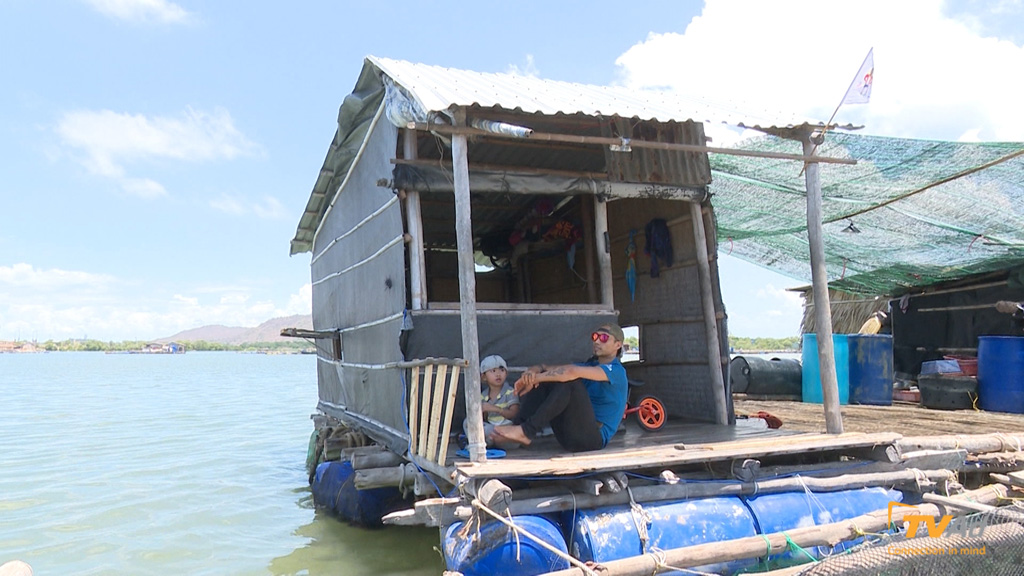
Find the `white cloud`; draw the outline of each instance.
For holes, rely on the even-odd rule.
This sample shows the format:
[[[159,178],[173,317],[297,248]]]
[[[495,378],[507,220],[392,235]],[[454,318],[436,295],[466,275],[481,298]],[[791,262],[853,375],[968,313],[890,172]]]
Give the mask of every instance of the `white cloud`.
[[[97,11],[107,16],[126,21],[140,23],[154,22],[175,24],[186,23],[191,19],[192,15],[176,3],[165,0],[84,0],[87,4]]]
[[[987,140],[1024,140],[1024,110],[1017,102],[1024,85],[1024,49],[1010,40],[981,35],[978,25],[944,15],[941,0],[898,2],[871,0],[854,4],[801,0],[779,5],[771,2],[708,0],[701,15],[694,19],[683,33],[652,34],[618,58],[621,84],[636,88],[668,87],[691,96],[719,102],[740,102],[733,109],[754,114],[757,109],[785,109],[824,122],[840,101],[869,48],[874,48],[875,78],[871,104],[841,108],[836,121],[864,124],[866,134],[955,140],[965,134]]]
[[[0,266],[0,289],[5,292],[15,290],[36,293],[46,293],[73,290],[89,290],[100,289],[110,285],[115,281],[112,276],[85,272],[56,269],[43,270],[26,263],[17,263],[10,266]]]
[[[235,195],[223,194],[218,198],[210,200],[209,205],[216,210],[237,216],[252,215],[262,219],[272,220],[291,219],[293,214],[289,211],[275,198],[269,195],[265,196],[259,201],[251,201]]]
[[[512,75],[532,77],[539,77],[539,71],[535,64],[534,57],[532,54],[526,54],[524,63],[522,67],[516,64],[511,64],[508,66],[507,73]]]
[[[290,296],[289,301],[285,309],[287,315],[310,314],[312,310],[312,283],[306,283],[300,289],[298,293]]]
[[[208,113],[189,108],[178,117],[155,116],[151,118],[141,114],[118,113],[110,110],[68,112],[59,120],[55,129],[63,145],[77,152],[79,161],[92,174],[118,180],[126,192],[145,197],[154,197],[165,194],[163,186],[150,179],[127,176],[127,165],[163,160],[198,162],[233,159],[237,157],[257,153],[258,147],[237,130],[229,113],[221,108]]]
[[[280,299],[287,302],[283,307],[266,297],[256,298],[250,288],[235,284],[200,287],[174,293],[162,293],[159,288],[140,286],[139,281],[82,271],[38,268],[24,262],[0,267],[0,340],[19,339],[56,340],[87,337],[103,340],[142,340],[169,336],[186,329],[215,324],[252,327],[274,317],[311,313],[311,286],[307,283],[294,294]]]

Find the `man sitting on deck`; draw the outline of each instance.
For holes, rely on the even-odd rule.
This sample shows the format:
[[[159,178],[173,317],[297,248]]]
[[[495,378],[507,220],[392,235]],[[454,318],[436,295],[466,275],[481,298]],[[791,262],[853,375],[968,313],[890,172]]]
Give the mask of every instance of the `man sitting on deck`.
[[[533,436],[550,424],[557,440],[564,449],[573,452],[596,450],[604,447],[615,433],[622,419],[627,401],[628,385],[626,373],[620,361],[624,336],[621,327],[615,324],[605,324],[591,334],[594,355],[588,362],[555,366],[533,366],[515,382],[515,392],[521,399],[521,407],[517,425],[495,426],[494,435],[529,446]]]

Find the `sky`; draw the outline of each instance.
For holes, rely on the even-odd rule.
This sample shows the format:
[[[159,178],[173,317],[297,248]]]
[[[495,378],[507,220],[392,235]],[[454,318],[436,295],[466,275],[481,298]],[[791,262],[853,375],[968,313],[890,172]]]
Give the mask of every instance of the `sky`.
[[[0,340],[64,339],[147,340],[203,325],[254,326],[270,318],[310,312],[309,253],[289,257],[289,245],[335,131],[338,107],[354,85],[366,54],[484,72],[511,72],[580,83],[672,90],[750,110],[783,110],[826,121],[841,100],[869,49],[874,49],[875,79],[870,104],[842,106],[836,120],[863,125],[866,134],[962,141],[1024,141],[1024,0],[882,2],[645,1],[393,2],[149,0],[0,0],[0,335]],[[731,335],[785,337],[799,333],[801,301],[785,288],[808,284],[809,278],[788,278],[725,255],[718,262]],[[746,135],[717,125],[707,127],[716,145],[736,143]]]

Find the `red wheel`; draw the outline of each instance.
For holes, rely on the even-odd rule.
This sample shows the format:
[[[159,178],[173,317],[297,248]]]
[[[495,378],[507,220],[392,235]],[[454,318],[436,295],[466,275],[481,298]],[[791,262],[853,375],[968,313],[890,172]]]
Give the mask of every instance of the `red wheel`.
[[[636,405],[637,412],[636,413],[637,421],[641,427],[648,431],[656,431],[663,427],[667,419],[667,414],[664,405],[660,400],[653,396],[643,396]]]

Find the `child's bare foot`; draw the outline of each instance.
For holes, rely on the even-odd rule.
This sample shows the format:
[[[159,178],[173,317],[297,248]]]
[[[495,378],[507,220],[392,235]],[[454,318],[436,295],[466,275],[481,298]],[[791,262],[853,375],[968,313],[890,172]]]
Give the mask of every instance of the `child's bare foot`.
[[[525,445],[530,445],[532,441],[524,432],[520,425],[500,425],[494,427],[493,434],[501,439],[510,441]]]

